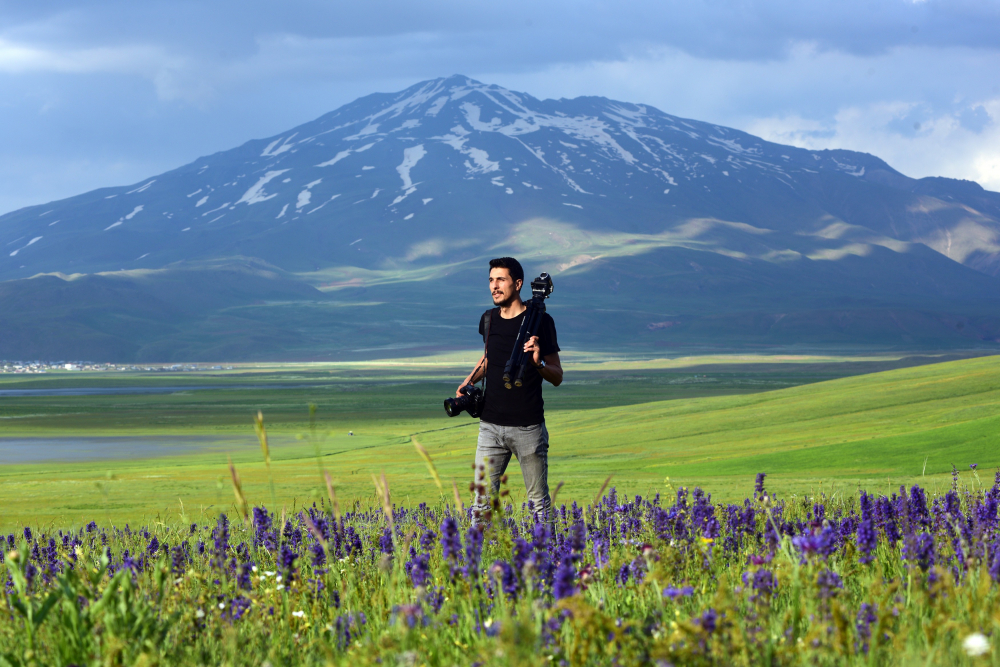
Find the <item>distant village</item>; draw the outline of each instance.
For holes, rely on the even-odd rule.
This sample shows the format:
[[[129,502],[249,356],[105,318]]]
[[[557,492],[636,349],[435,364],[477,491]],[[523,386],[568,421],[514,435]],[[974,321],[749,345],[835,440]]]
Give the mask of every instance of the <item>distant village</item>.
[[[156,366],[85,362],[75,361],[70,362],[62,361],[53,362],[33,361],[14,361],[0,360],[0,373],[24,373],[37,374],[41,373],[75,371],[106,372],[175,372],[229,370],[233,370],[233,366],[185,364],[162,365]]]

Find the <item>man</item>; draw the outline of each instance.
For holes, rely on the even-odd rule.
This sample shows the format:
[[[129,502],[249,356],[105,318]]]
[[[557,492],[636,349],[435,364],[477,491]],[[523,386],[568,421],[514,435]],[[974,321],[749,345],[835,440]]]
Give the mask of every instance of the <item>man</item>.
[[[555,327],[552,317],[546,313],[542,316],[538,332],[524,343],[523,351],[530,354],[521,387],[505,388],[502,378],[505,366],[511,355],[526,309],[519,293],[524,281],[524,272],[519,262],[511,256],[490,260],[489,285],[495,307],[480,322],[480,333],[486,341],[485,355],[461,385],[455,396],[461,397],[460,387],[475,383],[485,376],[486,390],[475,459],[477,471],[483,465],[489,470],[492,493],[496,494],[512,455],[518,457],[528,497],[537,516],[550,520],[551,506],[547,480],[548,466],[548,433],[544,422],[542,380],[558,387],[563,378]],[[472,509],[479,517],[489,509],[489,499],[478,494]]]

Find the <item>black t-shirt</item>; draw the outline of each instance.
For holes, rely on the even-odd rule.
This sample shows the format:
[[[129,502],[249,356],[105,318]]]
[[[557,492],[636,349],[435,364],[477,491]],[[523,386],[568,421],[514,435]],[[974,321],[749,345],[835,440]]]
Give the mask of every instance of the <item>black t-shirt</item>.
[[[525,314],[507,320],[500,316],[499,309],[492,309],[487,350],[487,370],[485,403],[481,420],[503,426],[529,426],[540,424],[544,419],[542,392],[542,378],[529,358],[526,365],[522,386],[506,389],[503,380],[504,369],[510,357]],[[537,334],[542,358],[559,350],[554,322],[549,313],[543,313]],[[482,318],[480,320],[480,335],[484,335]]]

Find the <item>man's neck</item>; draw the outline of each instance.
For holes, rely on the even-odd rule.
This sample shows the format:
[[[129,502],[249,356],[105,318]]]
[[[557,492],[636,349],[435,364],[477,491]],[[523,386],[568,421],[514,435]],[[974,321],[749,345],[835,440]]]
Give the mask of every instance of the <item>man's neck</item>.
[[[500,306],[500,316],[504,319],[510,319],[520,316],[527,308],[519,296],[514,298],[511,302],[504,306]]]

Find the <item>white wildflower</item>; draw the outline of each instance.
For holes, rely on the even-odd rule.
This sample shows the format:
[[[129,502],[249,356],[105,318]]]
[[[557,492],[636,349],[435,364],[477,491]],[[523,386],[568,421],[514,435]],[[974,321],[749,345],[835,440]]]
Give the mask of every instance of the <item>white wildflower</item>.
[[[966,637],[963,642],[962,646],[967,655],[975,657],[983,655],[989,652],[990,646],[988,639],[982,633],[976,632]]]
[[[205,614],[203,610],[202,609],[198,609],[195,613],[195,617],[199,619],[204,618]]]
[[[292,612],[292,616],[299,618],[305,618],[305,612],[300,610],[299,610]]]
[[[225,604],[220,602],[218,605],[218,606],[220,610],[224,610],[225,608]]]

